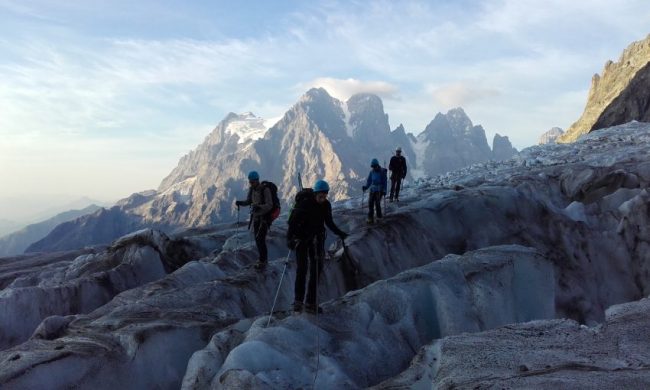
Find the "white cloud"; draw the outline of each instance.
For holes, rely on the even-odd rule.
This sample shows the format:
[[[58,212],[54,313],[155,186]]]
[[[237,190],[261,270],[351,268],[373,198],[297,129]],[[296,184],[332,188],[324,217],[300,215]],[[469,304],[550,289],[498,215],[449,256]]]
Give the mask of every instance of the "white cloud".
[[[432,96],[435,102],[445,110],[457,107],[466,107],[470,104],[485,99],[492,98],[500,94],[494,89],[481,87],[477,82],[460,81],[439,86],[431,85],[426,88]]]
[[[319,77],[305,84],[300,84],[299,88],[302,92],[311,88],[317,88],[321,87],[327,90],[332,96],[344,101],[355,94],[362,93],[371,93],[387,99],[395,99],[398,91],[396,86],[384,81],[363,81],[351,78],[345,79],[339,79],[327,77]]]
[[[286,18],[276,18],[271,29],[243,38],[188,34],[171,26],[162,34],[107,36],[98,33],[85,36],[63,22],[39,31],[38,23],[46,23],[49,7],[23,7],[20,2],[0,0],[0,8],[11,10],[7,14],[33,14],[39,9],[38,21],[30,20],[28,29],[0,40],[0,165],[0,183],[10,176],[17,187],[21,185],[13,172],[20,172],[30,182],[51,182],[44,173],[48,168],[60,170],[54,176],[82,191],[82,186],[104,188],[100,179],[63,179],[64,169],[73,178],[75,164],[62,163],[71,152],[66,145],[78,149],[75,165],[95,166],[98,172],[109,171],[112,156],[120,151],[120,163],[139,170],[149,157],[165,169],[150,169],[156,184],[187,150],[195,146],[227,112],[251,111],[264,118],[281,116],[309,87],[323,87],[343,101],[356,92],[370,92],[382,97],[393,128],[401,121],[409,131],[420,132],[438,111],[462,105],[475,123],[483,124],[487,131],[508,135],[519,147],[535,143],[539,133],[555,125],[566,127],[581,114],[592,74],[600,71],[606,59],[616,59],[628,42],[645,37],[650,10],[645,0],[624,1],[498,0],[443,2],[409,1],[344,2],[340,1],[310,3]],[[119,20],[121,13],[92,3],[97,12],[115,12],[110,20]],[[159,7],[151,11],[157,15],[174,15],[176,10]],[[69,4],[58,15],[72,15],[79,6]],[[196,25],[211,25],[214,21],[198,16]],[[20,155],[30,155],[33,160],[20,160],[24,167],[15,164]],[[14,166],[18,171],[5,168],[10,155]],[[62,152],[47,152],[48,146]],[[115,143],[114,149],[101,149]]]

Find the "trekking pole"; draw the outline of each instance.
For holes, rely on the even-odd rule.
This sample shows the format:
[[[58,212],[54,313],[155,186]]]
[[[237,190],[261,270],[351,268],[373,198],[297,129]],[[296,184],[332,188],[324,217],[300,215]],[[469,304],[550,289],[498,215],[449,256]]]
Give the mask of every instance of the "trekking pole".
[[[320,357],[320,347],[319,316],[319,301],[318,296],[319,278],[319,274],[320,264],[316,264],[316,311],[317,345],[316,354],[317,360],[316,369],[313,382],[313,389],[316,389],[316,382],[318,374],[319,369]],[[321,256],[317,257],[317,262],[321,261]]]
[[[266,327],[267,327],[271,324],[270,323],[274,310],[279,293],[282,283],[283,279],[289,260],[290,255],[293,250],[291,248],[284,262],[284,265],[280,281],[278,285],[274,299],[269,316]]]
[[[237,253],[241,248],[240,243],[240,206],[237,206],[237,219],[236,238],[237,236],[236,243],[236,249]]]
[[[383,196],[384,198],[384,215],[388,214],[388,210],[386,207],[386,194],[385,191]],[[388,181],[388,174],[386,174],[386,176],[383,176],[383,171],[384,172],[388,172],[386,170],[386,159],[384,159],[384,167],[381,169],[383,169],[382,176],[385,177],[386,177],[386,181]]]

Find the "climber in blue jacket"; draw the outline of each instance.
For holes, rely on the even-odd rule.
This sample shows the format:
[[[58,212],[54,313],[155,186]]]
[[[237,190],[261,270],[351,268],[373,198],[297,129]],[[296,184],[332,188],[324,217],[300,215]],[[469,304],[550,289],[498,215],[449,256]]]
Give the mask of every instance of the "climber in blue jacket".
[[[376,208],[376,215],[378,219],[382,218],[381,201],[382,197],[386,195],[387,187],[387,170],[379,165],[378,159],[374,158],[371,162],[372,169],[368,176],[366,185],[362,187],[363,191],[369,190],[369,206],[368,219],[367,221],[369,224],[374,223],[374,211]]]

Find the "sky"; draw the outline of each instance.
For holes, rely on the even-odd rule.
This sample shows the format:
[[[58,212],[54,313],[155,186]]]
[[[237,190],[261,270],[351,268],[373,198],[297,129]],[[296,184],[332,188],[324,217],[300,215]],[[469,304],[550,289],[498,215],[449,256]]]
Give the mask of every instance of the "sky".
[[[14,219],[30,200],[85,197],[111,202],[139,191],[155,188],[185,154],[197,146],[226,114],[250,111],[264,118],[280,118],[310,87],[322,87],[341,100],[359,92],[377,93],[382,99],[392,129],[402,123],[408,131],[418,135],[437,113],[461,106],[474,123],[484,126],[490,143],[494,134],[507,135],[518,149],[535,144],[540,134],[554,126],[566,128],[582,114],[593,73],[600,73],[607,59],[617,60],[625,46],[650,34],[650,8],[645,0],[611,0],[353,1],[264,1],[0,0],[0,218]]]

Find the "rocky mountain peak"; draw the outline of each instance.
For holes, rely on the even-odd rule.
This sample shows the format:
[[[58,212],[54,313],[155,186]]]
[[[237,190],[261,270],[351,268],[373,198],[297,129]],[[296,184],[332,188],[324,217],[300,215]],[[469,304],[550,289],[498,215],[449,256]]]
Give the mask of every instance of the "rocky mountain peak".
[[[470,130],[473,126],[472,122],[470,119],[461,107],[457,107],[450,110],[446,113],[446,118],[450,125],[452,129],[458,132],[466,132]]]
[[[542,134],[539,139],[538,144],[542,145],[545,144],[552,144],[556,143],[556,139],[560,136],[564,134],[564,130],[559,127],[554,127]]]
[[[333,98],[324,88],[320,87],[321,88],[312,88],[302,95],[299,100],[298,104],[305,103],[320,103],[331,102]]]
[[[607,61],[602,72],[602,76],[597,74],[593,77],[585,109],[580,119],[571,125],[564,135],[560,136],[556,141],[562,143],[575,141],[580,136],[596,129],[623,123],[633,120],[640,120],[650,117],[650,104],[647,95],[647,88],[650,76],[650,34],[643,40],[634,42],[625,49],[617,62]]]
[[[388,121],[388,116],[384,112],[383,104],[381,100],[378,96],[371,94],[364,93],[353,95],[347,102],[347,109],[349,113],[349,125],[352,130],[352,135],[355,140],[368,142],[378,147],[385,142],[390,133],[390,129]]]
[[[492,152],[493,156],[492,158],[497,161],[500,161],[509,159],[519,152],[515,149],[512,145],[508,137],[506,136],[502,136],[497,133],[493,139],[493,145]]]
[[[372,94],[358,94],[343,102],[330,96],[324,88],[315,88],[306,92],[273,127],[267,130],[263,120],[250,112],[239,114],[229,113],[206,138],[204,142],[181,159],[176,167],[161,183],[157,191],[150,194],[138,194],[118,203],[113,213],[122,215],[124,223],[120,225],[117,218],[102,218],[123,230],[108,232],[104,238],[92,238],[98,243],[110,241],[118,232],[123,233],[134,227],[155,227],[171,231],[179,227],[200,227],[234,219],[238,215],[233,200],[243,198],[247,191],[246,173],[257,169],[263,179],[275,182],[278,186],[280,200],[289,204],[298,189],[296,177],[301,174],[304,185],[310,186],[318,179],[326,179],[332,187],[329,199],[338,200],[355,196],[368,173],[371,159],[377,158],[383,166],[388,163],[397,146],[401,147],[409,168],[407,179],[440,174],[493,158],[483,127],[474,125],[461,108],[450,110],[446,115],[438,114],[423,133],[416,138],[406,132],[403,125],[391,132],[381,98]],[[87,228],[82,222],[68,229],[76,231],[73,238],[86,237]],[[48,246],[61,248],[66,236],[47,240]],[[509,142],[506,138],[503,143],[508,150]],[[73,241],[64,244],[74,247]]]
[[[481,161],[485,161],[493,158],[492,151],[488,144],[484,129],[479,125],[475,127],[462,108],[451,109],[446,114],[438,113],[425,129],[417,138],[419,146],[414,148],[417,154],[418,170],[430,175],[435,175],[451,171]]]

